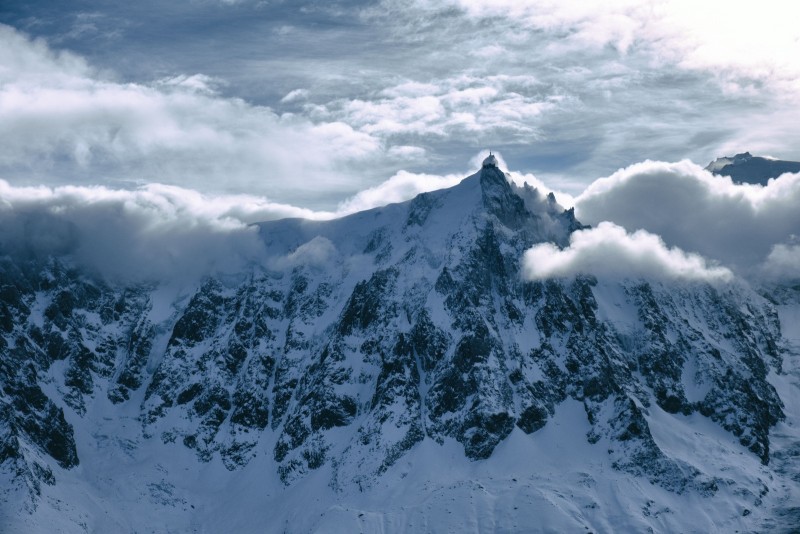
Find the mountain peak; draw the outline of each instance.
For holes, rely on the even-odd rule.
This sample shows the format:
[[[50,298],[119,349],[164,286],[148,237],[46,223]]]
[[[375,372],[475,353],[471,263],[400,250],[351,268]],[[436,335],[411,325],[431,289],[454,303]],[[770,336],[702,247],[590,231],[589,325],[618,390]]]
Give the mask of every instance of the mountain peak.
[[[24,262],[9,256],[0,263],[0,510],[6,532],[84,531],[90,521],[99,531],[208,530],[309,532],[329,527],[348,532],[373,523],[434,530],[474,531],[476,523],[452,523],[457,515],[472,521],[486,509],[488,529],[515,530],[514,525],[552,525],[556,531],[721,530],[776,530],[797,525],[796,447],[794,401],[796,359],[780,329],[787,314],[744,285],[727,288],[576,276],[533,282],[526,278],[524,252],[538,242],[566,248],[571,232],[583,227],[549,195],[527,184],[519,186],[495,164],[488,164],[453,187],[329,221],[279,220],[258,224],[267,257],[233,274],[216,275],[188,287],[104,283],[78,270]]]
[[[513,229],[517,229],[521,227],[529,216],[523,200],[514,190],[506,174],[501,171],[496,165],[487,165],[485,161],[480,173],[480,180],[483,205],[489,214],[493,215],[506,226]],[[487,160],[495,157],[489,156]]]
[[[788,161],[755,156],[748,152],[744,152],[735,155],[718,158],[709,164],[706,169],[714,174],[728,176],[732,178],[735,183],[745,183],[766,185],[769,179],[776,178],[785,173],[795,173],[800,172],[800,162]]]

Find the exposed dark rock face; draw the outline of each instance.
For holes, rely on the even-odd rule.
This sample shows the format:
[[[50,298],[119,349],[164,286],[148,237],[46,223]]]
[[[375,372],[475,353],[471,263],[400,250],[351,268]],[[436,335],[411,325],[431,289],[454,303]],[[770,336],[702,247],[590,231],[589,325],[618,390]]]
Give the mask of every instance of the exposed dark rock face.
[[[770,461],[769,430],[783,417],[782,402],[766,377],[781,366],[779,326],[769,303],[746,288],[633,281],[608,283],[590,277],[529,283],[521,278],[522,252],[539,241],[567,244],[570,233],[582,227],[572,214],[530,188],[515,188],[496,168],[488,168],[453,189],[418,196],[415,200],[324,224],[280,221],[261,226],[268,245],[284,256],[319,235],[333,242],[339,254],[323,265],[287,263],[285,268],[257,267],[236,279],[211,276],[186,296],[172,298],[169,312],[157,310],[156,286],[113,287],[52,261],[41,263],[0,262],[0,460],[16,467],[32,489],[54,478],[44,456],[66,470],[79,464],[70,420],[90,416],[90,403],[103,396],[119,407],[138,403],[144,437],[193,449],[201,462],[218,456],[231,471],[260,454],[269,454],[280,477],[287,485],[323,466],[331,466],[333,487],[368,486],[423,439],[458,441],[470,460],[487,459],[516,428],[530,435],[546,426],[568,397],[583,403],[591,430],[585,439],[607,449],[615,467],[675,491],[715,492],[715,480],[661,450],[650,431],[649,410],[659,409],[672,414],[699,414],[717,422],[765,463]],[[614,319],[608,311],[619,308],[625,321]]]

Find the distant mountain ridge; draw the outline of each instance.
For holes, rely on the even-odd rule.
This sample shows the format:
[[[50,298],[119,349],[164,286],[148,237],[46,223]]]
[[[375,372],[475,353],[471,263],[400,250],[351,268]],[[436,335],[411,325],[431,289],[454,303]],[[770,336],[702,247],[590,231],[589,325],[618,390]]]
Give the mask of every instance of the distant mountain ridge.
[[[785,173],[800,173],[800,162],[788,161],[752,156],[748,151],[734,156],[718,158],[709,164],[706,169],[715,174],[729,176],[737,183],[745,183],[766,185],[770,178],[776,178]]]

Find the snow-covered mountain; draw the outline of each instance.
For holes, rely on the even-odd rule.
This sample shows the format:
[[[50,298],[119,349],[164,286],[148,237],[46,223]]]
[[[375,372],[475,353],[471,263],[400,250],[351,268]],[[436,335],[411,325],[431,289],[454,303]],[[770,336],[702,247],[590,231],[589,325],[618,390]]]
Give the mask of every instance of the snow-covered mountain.
[[[731,177],[735,183],[745,183],[767,185],[770,178],[776,178],[785,173],[800,173],[800,162],[789,161],[753,156],[748,152],[731,156],[718,158],[709,164],[706,169],[715,174]]]
[[[0,525],[3,532],[390,532],[633,531],[680,532],[789,531],[800,525],[800,349],[798,290],[783,287],[764,296],[741,280],[726,284],[600,279],[589,276],[541,282],[525,281],[520,264],[524,251],[542,241],[564,246],[581,224],[550,195],[513,185],[499,169],[490,164],[451,189],[422,194],[412,200],[325,222],[290,219],[259,224],[259,231],[271,259],[235,274],[210,276],[194,286],[166,283],[115,286],[74,268],[65,259],[5,257],[0,264]]]

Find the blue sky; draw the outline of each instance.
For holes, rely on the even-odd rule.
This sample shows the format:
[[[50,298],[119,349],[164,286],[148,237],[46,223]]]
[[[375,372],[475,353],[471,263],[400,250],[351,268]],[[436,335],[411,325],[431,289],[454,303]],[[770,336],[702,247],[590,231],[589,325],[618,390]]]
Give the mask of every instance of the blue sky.
[[[743,151],[799,160],[800,31],[792,27],[798,10],[771,0],[758,3],[758,10],[724,2],[647,1],[613,0],[598,8],[590,1],[430,0],[363,2],[315,2],[194,0],[182,2],[36,1],[5,0],[0,9],[2,78],[0,134],[7,140],[0,152],[0,177],[15,185],[97,184],[131,189],[149,183],[171,184],[209,193],[247,193],[309,209],[335,209],[341,202],[402,172],[441,176],[466,174],[477,153],[490,148],[501,154],[511,169],[532,174],[556,190],[576,195],[594,180],[646,159],[672,161],[688,158],[703,165],[717,157]]]

